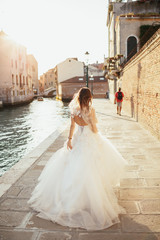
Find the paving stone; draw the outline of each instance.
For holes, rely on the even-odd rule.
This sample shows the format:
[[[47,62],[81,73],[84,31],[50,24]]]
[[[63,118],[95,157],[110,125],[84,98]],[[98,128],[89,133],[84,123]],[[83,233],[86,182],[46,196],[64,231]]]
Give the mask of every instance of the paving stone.
[[[149,147],[145,149],[147,151],[151,153],[153,152],[153,154],[157,153],[160,154],[160,150],[158,142],[157,144],[155,142],[153,147],[153,144],[149,149]],[[155,145],[157,145],[157,146],[156,148]]]
[[[43,165],[38,165],[38,164],[34,166],[33,169],[34,170],[41,170],[42,171],[44,167]]]
[[[119,205],[123,207],[126,211],[126,213],[131,214],[139,214],[140,212],[139,206],[138,206],[137,202],[129,201],[119,201]]]
[[[36,184],[37,180],[38,177],[30,177],[30,178],[25,176],[23,177],[16,182],[15,185],[16,186],[32,186]]]
[[[0,227],[17,227],[22,223],[24,219],[27,214],[27,212],[10,211],[2,211],[1,209],[0,214]]]
[[[125,172],[123,178],[137,178],[138,176],[137,177],[137,172]]]
[[[146,165],[145,166],[149,165],[150,167],[151,161],[150,160],[142,159],[133,159],[134,164],[138,164],[138,165],[142,166]]]
[[[147,169],[152,170],[159,170],[160,172],[160,165],[159,164],[160,160],[158,163],[154,163],[151,165],[145,165],[145,164],[140,168],[143,170],[149,170]]]
[[[140,166],[138,165],[130,165],[126,166],[125,170],[128,171],[136,171],[140,169]]]
[[[25,199],[15,199],[11,198],[9,199],[10,198],[6,199],[0,204],[0,210],[10,210],[25,211],[29,211],[29,207],[27,203],[27,200]]]
[[[31,178],[35,178],[36,180],[37,176],[38,178],[41,173],[41,170],[32,170],[34,169],[31,170],[26,172],[26,174],[24,174],[24,177]]]
[[[141,199],[148,199],[159,198],[160,196],[160,187],[148,187],[144,188],[140,187],[141,188],[121,188],[120,191],[120,199],[127,200],[138,199],[136,200]]]
[[[146,233],[153,232],[159,232],[160,234],[160,215],[152,215],[147,214],[145,215],[123,215],[121,216],[122,230],[124,232],[135,232],[133,233],[140,232]]]
[[[160,214],[160,199],[154,199],[150,200],[144,200],[139,202],[140,208],[142,213],[145,214]]]
[[[51,221],[46,220],[38,217],[37,218],[36,213],[34,213],[29,220],[27,224],[26,228],[31,229],[37,228],[39,229],[50,230],[54,231],[55,230],[59,230],[68,231],[69,229],[70,228],[66,227],[60,225],[56,223],[54,223]]]
[[[5,196],[10,197],[14,197],[18,196],[18,195],[22,189],[22,187],[17,186],[13,186],[6,192]]]
[[[145,180],[148,186],[160,186],[160,177],[158,178],[146,178]]]
[[[148,178],[146,177],[153,178],[159,178],[160,176],[160,170],[143,170],[145,171],[141,171],[138,173],[139,177],[145,177]]]
[[[116,233],[121,232],[121,225],[122,224],[118,223],[116,224],[115,224],[108,228],[104,229],[103,230],[103,231],[108,232],[118,232]]]
[[[45,166],[46,165],[48,161],[42,160],[44,161],[39,161],[37,164],[37,166]]]
[[[29,199],[31,196],[31,194],[33,190],[35,187],[36,186],[31,186],[27,187],[24,187],[20,193],[19,192],[18,198],[25,198]]]
[[[124,179],[121,179],[120,184],[121,187],[142,187],[146,186],[146,183],[144,178],[128,178]]]
[[[19,231],[14,230],[10,231],[4,230],[0,230],[0,240],[32,240],[36,239],[32,237],[35,235],[33,232]]]
[[[47,162],[49,159],[53,154],[52,152],[45,152],[45,154],[40,158],[39,158],[37,162],[40,162],[42,160]]]
[[[156,234],[152,233],[147,234],[143,233],[119,233],[121,234],[113,233],[106,233],[108,234],[102,233],[91,233],[87,232],[89,233],[81,233],[79,234],[79,238],[74,240],[158,240],[158,238]]]
[[[67,232],[44,232],[46,233],[41,233],[38,239],[39,240],[71,240],[72,238],[72,237],[71,233]]]
[[[5,194],[8,189],[10,189],[11,185],[12,184],[6,183],[0,183],[0,197],[4,197]]]
[[[146,160],[146,156],[143,154],[133,154],[133,158],[139,160]]]

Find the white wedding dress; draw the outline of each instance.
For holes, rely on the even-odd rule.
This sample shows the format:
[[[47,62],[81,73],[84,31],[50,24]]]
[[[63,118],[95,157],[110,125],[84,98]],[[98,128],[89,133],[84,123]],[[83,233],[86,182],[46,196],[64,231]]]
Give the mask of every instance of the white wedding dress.
[[[88,230],[98,230],[107,228],[119,222],[118,214],[124,210],[118,205],[116,196],[114,192],[113,187],[119,183],[119,179],[123,173],[126,162],[115,148],[110,142],[99,133],[93,133],[89,126],[77,126],[77,130],[73,137],[72,143],[73,149],[68,151],[66,144],[51,157],[41,174],[39,178],[39,182],[33,192],[29,202],[30,206],[39,213],[38,216],[42,218],[47,219],[65,226],[84,228]]]

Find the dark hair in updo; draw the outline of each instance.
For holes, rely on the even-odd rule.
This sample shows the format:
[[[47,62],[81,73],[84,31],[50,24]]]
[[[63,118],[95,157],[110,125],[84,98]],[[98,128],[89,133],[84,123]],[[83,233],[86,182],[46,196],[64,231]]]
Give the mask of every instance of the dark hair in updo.
[[[81,109],[85,107],[89,108],[89,105],[92,101],[92,95],[90,89],[86,87],[84,87],[80,89],[78,93],[78,99],[80,106]]]

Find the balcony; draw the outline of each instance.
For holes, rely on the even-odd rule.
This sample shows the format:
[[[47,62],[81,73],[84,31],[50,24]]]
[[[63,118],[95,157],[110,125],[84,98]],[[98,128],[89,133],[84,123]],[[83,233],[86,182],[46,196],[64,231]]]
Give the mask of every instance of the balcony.
[[[121,54],[117,55],[114,57],[112,57],[105,59],[104,64],[104,70],[103,72],[105,77],[111,80],[115,80],[118,76],[119,79],[122,69],[123,69],[120,64],[120,60],[122,56],[123,58],[123,55],[119,55]]]

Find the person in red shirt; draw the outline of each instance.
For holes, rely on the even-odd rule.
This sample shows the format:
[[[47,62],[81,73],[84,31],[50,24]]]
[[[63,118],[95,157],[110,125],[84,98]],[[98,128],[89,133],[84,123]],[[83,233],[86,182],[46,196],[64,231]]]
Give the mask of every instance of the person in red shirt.
[[[122,102],[124,97],[123,91],[122,93],[120,86],[119,89],[119,91],[115,93],[115,105],[117,101],[117,114],[121,115],[122,106]]]

